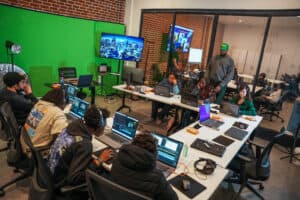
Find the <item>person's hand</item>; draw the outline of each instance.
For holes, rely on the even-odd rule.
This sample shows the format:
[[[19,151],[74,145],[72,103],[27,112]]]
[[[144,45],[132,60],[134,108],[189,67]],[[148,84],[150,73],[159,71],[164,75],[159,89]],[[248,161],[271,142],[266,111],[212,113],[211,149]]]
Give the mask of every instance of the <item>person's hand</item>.
[[[218,93],[221,91],[221,86],[219,85],[215,87],[215,92]]]
[[[31,86],[27,83],[26,83],[24,87],[24,90],[27,96],[28,95],[32,93],[32,91]]]
[[[101,154],[99,157],[103,162],[105,162],[111,158],[112,158],[112,153],[113,153],[112,149],[105,149]]]
[[[173,81],[173,85],[176,85],[177,84],[177,80],[175,78]]]

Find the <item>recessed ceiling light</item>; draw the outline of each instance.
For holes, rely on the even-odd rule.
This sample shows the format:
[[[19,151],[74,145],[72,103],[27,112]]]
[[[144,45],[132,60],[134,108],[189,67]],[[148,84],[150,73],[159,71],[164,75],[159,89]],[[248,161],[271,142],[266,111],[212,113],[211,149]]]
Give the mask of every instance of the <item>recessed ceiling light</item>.
[[[238,22],[241,23],[244,21],[241,19],[239,19]]]

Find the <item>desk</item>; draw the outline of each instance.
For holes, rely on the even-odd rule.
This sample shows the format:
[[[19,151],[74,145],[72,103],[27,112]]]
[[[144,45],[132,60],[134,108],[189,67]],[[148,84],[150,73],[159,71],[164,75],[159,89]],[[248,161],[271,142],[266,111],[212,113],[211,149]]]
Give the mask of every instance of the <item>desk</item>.
[[[237,85],[236,85],[234,80],[231,80],[227,85],[227,87],[233,89],[237,89]],[[264,88],[260,86],[256,86],[255,91],[256,92]],[[252,84],[248,84],[250,90],[252,93],[253,87],[253,85]]]
[[[246,79],[254,80],[254,76],[253,75],[243,74],[238,74],[238,76]]]

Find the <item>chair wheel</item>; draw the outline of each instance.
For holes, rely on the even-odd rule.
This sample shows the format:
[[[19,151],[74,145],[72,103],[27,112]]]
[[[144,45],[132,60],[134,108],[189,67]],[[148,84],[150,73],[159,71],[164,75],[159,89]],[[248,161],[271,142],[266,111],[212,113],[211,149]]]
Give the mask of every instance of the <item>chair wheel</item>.
[[[0,197],[3,197],[5,195],[5,191],[1,189],[0,192]]]
[[[264,189],[264,185],[263,184],[259,184],[259,190],[263,190]]]

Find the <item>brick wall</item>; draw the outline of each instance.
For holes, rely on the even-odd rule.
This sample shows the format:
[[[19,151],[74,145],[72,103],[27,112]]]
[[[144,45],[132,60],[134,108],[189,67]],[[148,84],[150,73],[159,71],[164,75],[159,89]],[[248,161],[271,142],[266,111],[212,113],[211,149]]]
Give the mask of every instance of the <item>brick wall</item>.
[[[63,15],[66,16],[76,17],[95,20],[104,21],[114,22],[119,23],[124,23],[125,7],[125,0],[0,0],[0,4],[1,3],[18,7],[50,13]]]

